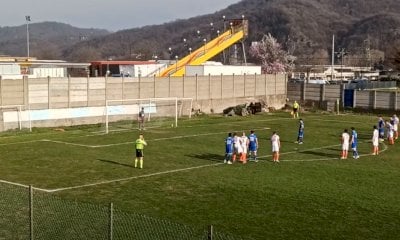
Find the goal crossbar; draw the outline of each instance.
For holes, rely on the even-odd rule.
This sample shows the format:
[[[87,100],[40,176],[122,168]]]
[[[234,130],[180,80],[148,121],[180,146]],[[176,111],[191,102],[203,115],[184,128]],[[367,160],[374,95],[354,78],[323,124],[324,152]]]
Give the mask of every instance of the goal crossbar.
[[[164,102],[173,102],[175,111],[174,114],[175,120],[174,126],[177,127],[178,125],[178,116],[182,116],[183,106],[183,101],[190,101],[190,109],[188,113],[188,117],[191,118],[191,112],[193,105],[193,98],[187,98],[171,97],[169,98],[148,98],[126,99],[120,99],[108,100],[106,101],[105,112],[106,117],[105,121],[106,127],[106,133],[110,132],[109,131],[110,115],[138,114],[138,113],[143,106],[149,122],[153,113],[154,115],[157,111],[157,103]],[[180,109],[178,106],[181,102]]]

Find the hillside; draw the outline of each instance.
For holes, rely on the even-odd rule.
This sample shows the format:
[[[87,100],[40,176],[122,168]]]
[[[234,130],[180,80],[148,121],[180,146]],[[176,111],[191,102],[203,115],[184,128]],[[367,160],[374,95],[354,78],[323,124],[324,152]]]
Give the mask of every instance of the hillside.
[[[56,39],[51,37],[52,33],[42,32],[43,36],[36,35],[35,44],[51,49],[53,45],[62,59],[73,61],[86,61],[98,59],[150,59],[155,55],[165,59],[170,57],[168,50],[170,46],[173,50],[173,55],[183,56],[187,54],[188,47],[196,48],[202,45],[202,38],[209,39],[217,35],[217,30],[223,31],[222,15],[228,18],[240,18],[243,14],[250,22],[249,36],[244,43],[248,47],[254,41],[260,40],[262,35],[270,32],[275,37],[292,53],[297,56],[299,62],[308,62],[312,59],[322,59],[321,62],[328,61],[331,50],[332,34],[336,36],[336,49],[345,48],[347,52],[355,58],[366,56],[366,49],[373,51],[379,59],[384,53],[391,53],[393,48],[400,38],[400,0],[383,0],[379,1],[371,0],[243,0],[215,13],[161,24],[120,31],[109,34],[103,31],[87,30],[83,33],[75,34],[75,38],[71,40],[69,35]],[[25,37],[7,41],[7,46],[0,37],[0,53],[16,53],[24,49]],[[90,36],[87,40],[78,41],[80,35]],[[21,33],[25,31],[24,26],[20,26]],[[182,43],[183,38],[187,39],[187,44]],[[0,29],[0,36],[3,35],[4,29]],[[200,35],[195,34],[200,29]]]
[[[64,49],[70,48],[78,42],[90,40],[95,37],[103,36],[109,34],[109,32],[105,30],[95,29],[87,29],[77,28],[66,24],[54,22],[44,22],[40,23],[33,23],[29,25],[30,47],[30,55],[33,56],[44,59],[53,59],[64,58],[63,53]],[[26,25],[14,27],[0,27],[0,55],[22,56],[26,56],[27,51],[26,48]]]
[[[155,55],[165,58],[169,58],[168,48],[173,47],[174,55],[185,56],[187,47],[181,39],[186,38],[188,43],[192,48],[200,46],[203,38],[209,38],[216,35],[216,29],[223,30],[222,16],[224,15],[228,18],[240,18],[243,14],[250,22],[250,34],[246,42],[247,47],[253,41],[261,39],[262,35],[269,32],[288,48],[301,60],[312,58],[329,58],[331,50],[332,34],[336,35],[336,48],[345,48],[351,55],[364,54],[366,48],[378,50],[388,53],[399,38],[400,30],[400,2],[396,0],[384,0],[380,1],[370,0],[244,0],[215,13],[167,23],[163,24],[121,31],[83,43],[79,43],[72,48],[65,52],[65,57],[72,60],[84,50],[88,59],[92,53],[95,57],[119,59],[133,59],[137,58],[148,59]],[[201,36],[196,35],[197,30],[201,31]],[[209,25],[213,21],[213,28]]]

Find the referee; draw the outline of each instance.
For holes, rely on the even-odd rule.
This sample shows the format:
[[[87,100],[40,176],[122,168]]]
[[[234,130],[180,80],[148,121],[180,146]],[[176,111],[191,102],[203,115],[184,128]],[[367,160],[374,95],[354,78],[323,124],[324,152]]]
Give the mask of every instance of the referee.
[[[144,138],[143,134],[140,134],[138,139],[135,142],[136,155],[134,167],[137,168],[137,164],[139,160],[139,168],[142,169],[143,167],[143,154],[144,146],[147,146],[147,144]]]

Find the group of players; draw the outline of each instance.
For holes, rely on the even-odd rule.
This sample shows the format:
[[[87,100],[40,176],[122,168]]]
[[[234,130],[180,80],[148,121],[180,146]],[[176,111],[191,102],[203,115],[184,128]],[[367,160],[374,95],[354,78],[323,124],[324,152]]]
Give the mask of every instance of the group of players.
[[[373,126],[372,143],[372,155],[379,155],[379,142],[383,142],[385,137],[385,127],[386,129],[386,134],[387,140],[390,145],[393,145],[398,138],[398,132],[399,118],[394,114],[390,119],[386,121],[380,115],[378,120],[378,124]],[[353,158],[357,159],[359,158],[359,154],[357,150],[358,139],[358,135],[354,127],[352,127],[350,136],[346,128],[341,136],[342,150],[341,159],[347,159],[350,144],[353,152]]]
[[[259,146],[257,136],[252,129],[248,137],[244,131],[242,136],[237,136],[236,133],[229,133],[225,141],[226,150],[224,163],[231,164],[236,161],[237,155],[239,155],[239,161],[244,164],[247,163],[247,153],[249,153],[250,160],[257,162],[257,150]],[[372,155],[379,155],[379,142],[384,141],[385,131],[386,128],[386,135],[388,143],[391,145],[398,139],[398,132],[399,118],[394,114],[390,119],[386,121],[379,115],[378,124],[373,126],[372,147],[373,145]],[[358,134],[355,128],[353,126],[350,133],[345,128],[341,136],[341,141],[342,149],[340,159],[347,159],[349,150],[351,147],[353,158],[357,160],[360,156],[357,149],[358,145]],[[274,131],[270,139],[272,150],[272,162],[279,162],[280,136]],[[304,132],[304,121],[299,118],[299,125],[297,141],[294,143],[303,144]]]
[[[237,161],[241,162],[242,164],[246,164],[248,160],[258,162],[257,155],[257,150],[259,146],[258,139],[254,131],[255,130],[251,130],[248,137],[244,131],[240,137],[235,133],[228,133],[228,137],[225,140],[225,156],[224,163],[231,164]],[[239,159],[236,158],[239,156]]]

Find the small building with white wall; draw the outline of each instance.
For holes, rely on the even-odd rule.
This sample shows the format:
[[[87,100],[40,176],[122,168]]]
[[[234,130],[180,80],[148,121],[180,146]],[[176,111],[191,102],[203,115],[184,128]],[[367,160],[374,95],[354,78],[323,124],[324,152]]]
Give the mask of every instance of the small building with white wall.
[[[47,78],[45,77],[61,78],[71,76],[81,77],[82,76],[87,76],[90,63],[69,63],[65,61],[59,60],[39,60],[35,58],[13,57],[6,57],[2,56],[4,57],[0,57],[0,77],[3,79],[22,79],[23,77],[34,78]]]
[[[106,76],[108,73],[108,76],[121,77],[119,76],[130,77],[137,77],[141,76],[144,77],[156,75],[162,68],[166,66],[166,63],[161,63],[157,61],[113,61],[94,61],[90,63],[90,76],[95,77]]]
[[[216,62],[206,62],[206,64],[202,65],[189,65],[185,66],[186,77],[187,76],[193,76],[197,75],[200,76],[209,75],[213,76],[220,75],[252,75],[256,74],[259,75],[262,73],[261,70],[261,66],[257,66],[227,65],[222,65],[222,63]]]

